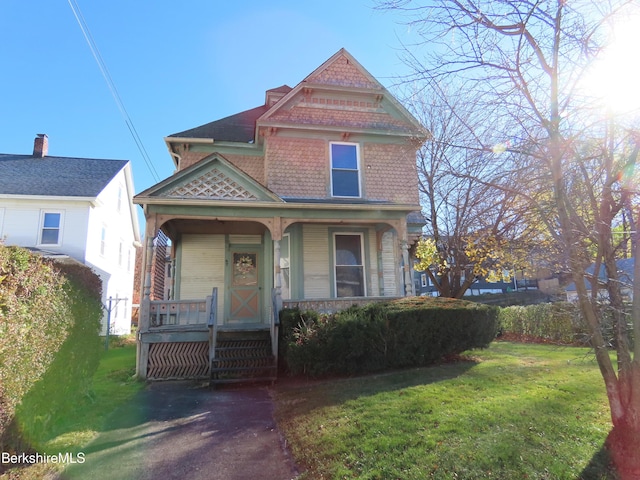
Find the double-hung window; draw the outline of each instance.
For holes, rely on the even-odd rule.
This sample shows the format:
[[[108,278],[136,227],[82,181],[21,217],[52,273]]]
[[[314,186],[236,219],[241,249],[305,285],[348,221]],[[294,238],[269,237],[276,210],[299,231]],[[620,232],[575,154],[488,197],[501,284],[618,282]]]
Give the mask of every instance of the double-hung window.
[[[62,214],[59,212],[42,212],[42,228],[40,234],[40,245],[60,245],[60,236],[62,221]]]
[[[362,234],[350,234],[336,233],[334,237],[335,257],[334,261],[335,269],[335,287],[336,297],[354,297],[366,295],[363,247],[363,238]]]
[[[359,152],[359,145],[352,143],[344,143],[330,142],[331,168],[331,188],[333,197],[360,197],[361,193],[359,163],[360,165]]]

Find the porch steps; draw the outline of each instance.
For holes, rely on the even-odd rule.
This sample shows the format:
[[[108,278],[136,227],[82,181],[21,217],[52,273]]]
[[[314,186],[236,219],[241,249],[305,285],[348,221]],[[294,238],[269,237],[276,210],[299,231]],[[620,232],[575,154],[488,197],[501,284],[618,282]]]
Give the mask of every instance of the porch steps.
[[[215,350],[215,356],[212,361],[210,385],[234,383],[245,383],[261,381],[275,382],[277,375],[277,368],[275,359],[272,353],[270,331],[242,331],[230,332],[218,332]]]

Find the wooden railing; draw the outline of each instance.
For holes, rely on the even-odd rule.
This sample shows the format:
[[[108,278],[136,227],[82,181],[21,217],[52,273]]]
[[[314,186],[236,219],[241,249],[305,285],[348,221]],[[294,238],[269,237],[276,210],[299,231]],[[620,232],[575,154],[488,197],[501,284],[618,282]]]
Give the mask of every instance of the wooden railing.
[[[182,326],[195,325],[207,325],[208,319],[207,300],[163,300],[161,301],[151,301],[149,304],[149,310],[148,325],[149,329],[153,329]]]

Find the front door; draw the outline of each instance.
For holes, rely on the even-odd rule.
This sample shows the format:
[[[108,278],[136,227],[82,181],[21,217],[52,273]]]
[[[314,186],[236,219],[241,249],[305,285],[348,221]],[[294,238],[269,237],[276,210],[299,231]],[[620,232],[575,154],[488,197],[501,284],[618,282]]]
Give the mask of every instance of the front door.
[[[229,279],[229,308],[228,323],[237,325],[261,323],[261,292],[262,288],[261,281],[262,274],[260,252],[258,248],[245,247],[231,249],[231,265]]]

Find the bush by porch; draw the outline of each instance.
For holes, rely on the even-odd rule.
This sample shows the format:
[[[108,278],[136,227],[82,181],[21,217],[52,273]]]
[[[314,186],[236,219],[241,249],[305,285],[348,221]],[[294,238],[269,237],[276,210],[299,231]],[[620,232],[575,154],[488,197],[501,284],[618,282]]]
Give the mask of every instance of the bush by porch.
[[[296,309],[284,309],[280,314],[281,324],[280,357],[284,367],[292,374],[307,374],[313,376],[328,374],[362,374],[386,369],[426,365],[473,348],[486,348],[495,337],[498,329],[498,308],[466,301],[442,298],[420,297],[408,297],[402,299],[359,307],[355,306],[335,314],[327,315]]]

